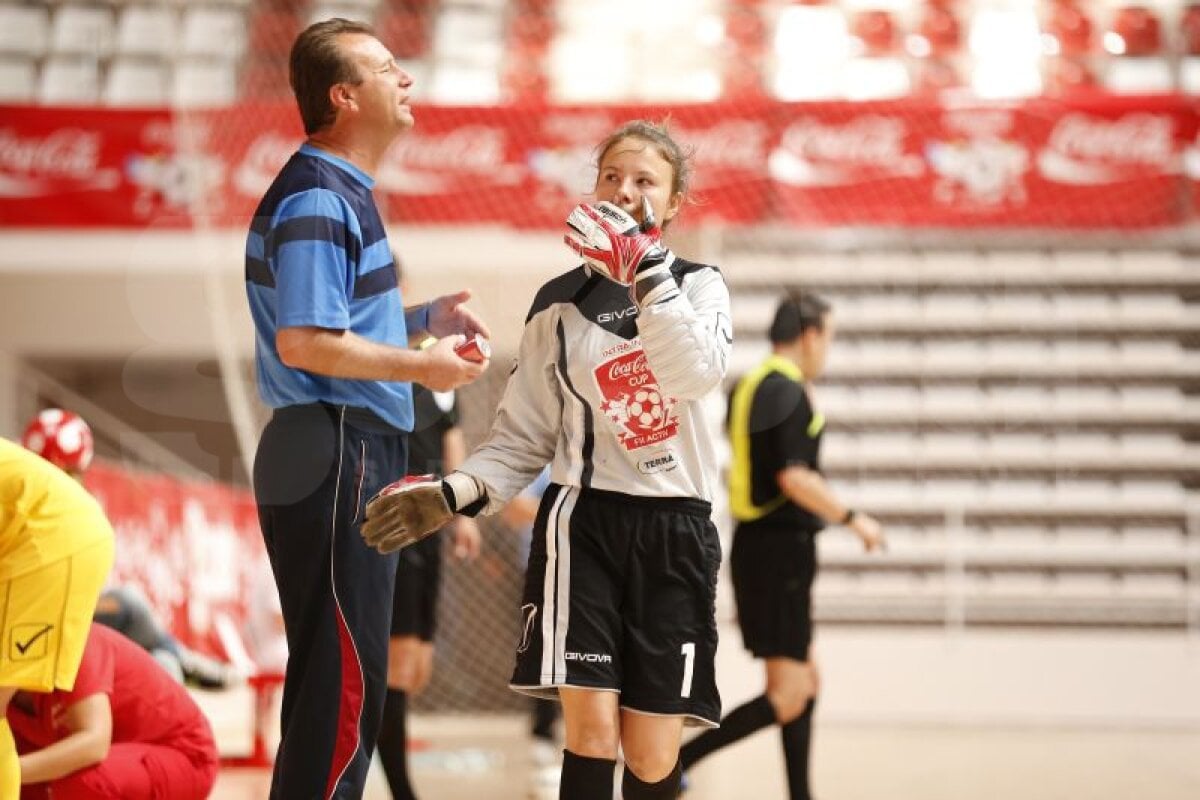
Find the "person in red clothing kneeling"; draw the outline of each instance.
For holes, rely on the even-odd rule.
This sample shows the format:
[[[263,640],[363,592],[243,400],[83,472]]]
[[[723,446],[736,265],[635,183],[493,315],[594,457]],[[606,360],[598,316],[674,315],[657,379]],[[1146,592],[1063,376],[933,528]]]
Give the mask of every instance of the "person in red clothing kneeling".
[[[41,694],[19,691],[11,702],[8,715],[20,755],[22,800],[138,800],[167,797],[177,800],[204,800],[214,785],[218,769],[218,754],[209,722],[187,692],[148,653],[120,634],[99,624],[92,624],[74,689]]]

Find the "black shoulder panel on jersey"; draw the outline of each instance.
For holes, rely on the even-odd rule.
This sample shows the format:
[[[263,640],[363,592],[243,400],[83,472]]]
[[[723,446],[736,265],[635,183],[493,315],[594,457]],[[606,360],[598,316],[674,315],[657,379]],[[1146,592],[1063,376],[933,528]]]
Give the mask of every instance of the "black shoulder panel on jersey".
[[[525,320],[526,324],[537,314],[555,304],[574,302],[577,293],[598,276],[589,275],[586,269],[582,265],[550,280],[541,287],[535,297]]]
[[[675,278],[678,284],[681,284],[684,277],[688,274],[708,269],[721,273],[718,267],[689,261],[676,257],[670,268],[672,274]]]
[[[638,334],[635,320],[638,314],[638,308],[631,298],[627,287],[598,275],[594,275],[594,282],[588,282],[573,299],[574,304],[585,319],[626,340],[634,339]]]

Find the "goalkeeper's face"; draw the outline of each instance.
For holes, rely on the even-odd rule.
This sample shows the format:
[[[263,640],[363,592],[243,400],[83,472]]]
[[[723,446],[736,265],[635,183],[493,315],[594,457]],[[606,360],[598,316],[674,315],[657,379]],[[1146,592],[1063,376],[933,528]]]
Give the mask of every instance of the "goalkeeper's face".
[[[595,193],[597,201],[606,201],[618,206],[639,221],[643,221],[643,197],[648,198],[658,224],[665,225],[678,211],[684,196],[679,192],[672,192],[674,173],[672,165],[649,143],[633,137],[624,139],[609,147],[599,165]]]

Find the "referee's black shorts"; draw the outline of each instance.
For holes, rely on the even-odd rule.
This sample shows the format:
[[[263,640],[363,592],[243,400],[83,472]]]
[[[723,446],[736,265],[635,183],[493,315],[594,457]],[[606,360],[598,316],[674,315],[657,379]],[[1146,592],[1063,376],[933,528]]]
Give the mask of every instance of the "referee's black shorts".
[[[714,662],[716,653],[715,590],[721,556],[719,538],[710,518],[710,504],[699,499],[642,497],[552,484],[544,495],[534,527],[522,609],[522,632],[511,687],[526,694],[554,698],[560,686],[618,692],[620,708],[647,714],[684,717],[685,724],[715,726],[720,720],[720,700],[715,680]]]
[[[740,524],[735,530],[730,563],[739,624],[746,648],[758,658],[784,657],[807,662],[812,636],[811,592],[817,569],[815,534],[808,531]]]
[[[415,636],[426,642],[432,641],[436,630],[438,594],[440,589],[442,556],[442,536],[440,531],[400,551],[393,597],[391,631],[391,637]]]

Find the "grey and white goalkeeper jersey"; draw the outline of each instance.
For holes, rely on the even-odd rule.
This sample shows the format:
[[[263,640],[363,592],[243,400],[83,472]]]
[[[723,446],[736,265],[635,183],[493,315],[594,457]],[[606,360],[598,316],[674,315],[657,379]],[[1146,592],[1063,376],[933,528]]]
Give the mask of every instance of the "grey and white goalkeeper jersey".
[[[723,379],[732,342],[729,293],[717,268],[673,258],[669,268],[680,290],[641,310],[631,301],[627,289],[581,266],[548,282],[539,290],[527,318],[516,366],[511,375],[488,437],[456,471],[473,476],[486,488],[488,501],[482,513],[494,513],[534,479],[545,464],[551,463],[551,480],[559,484],[646,496],[692,497],[711,501],[718,477],[717,456],[701,402]]]

